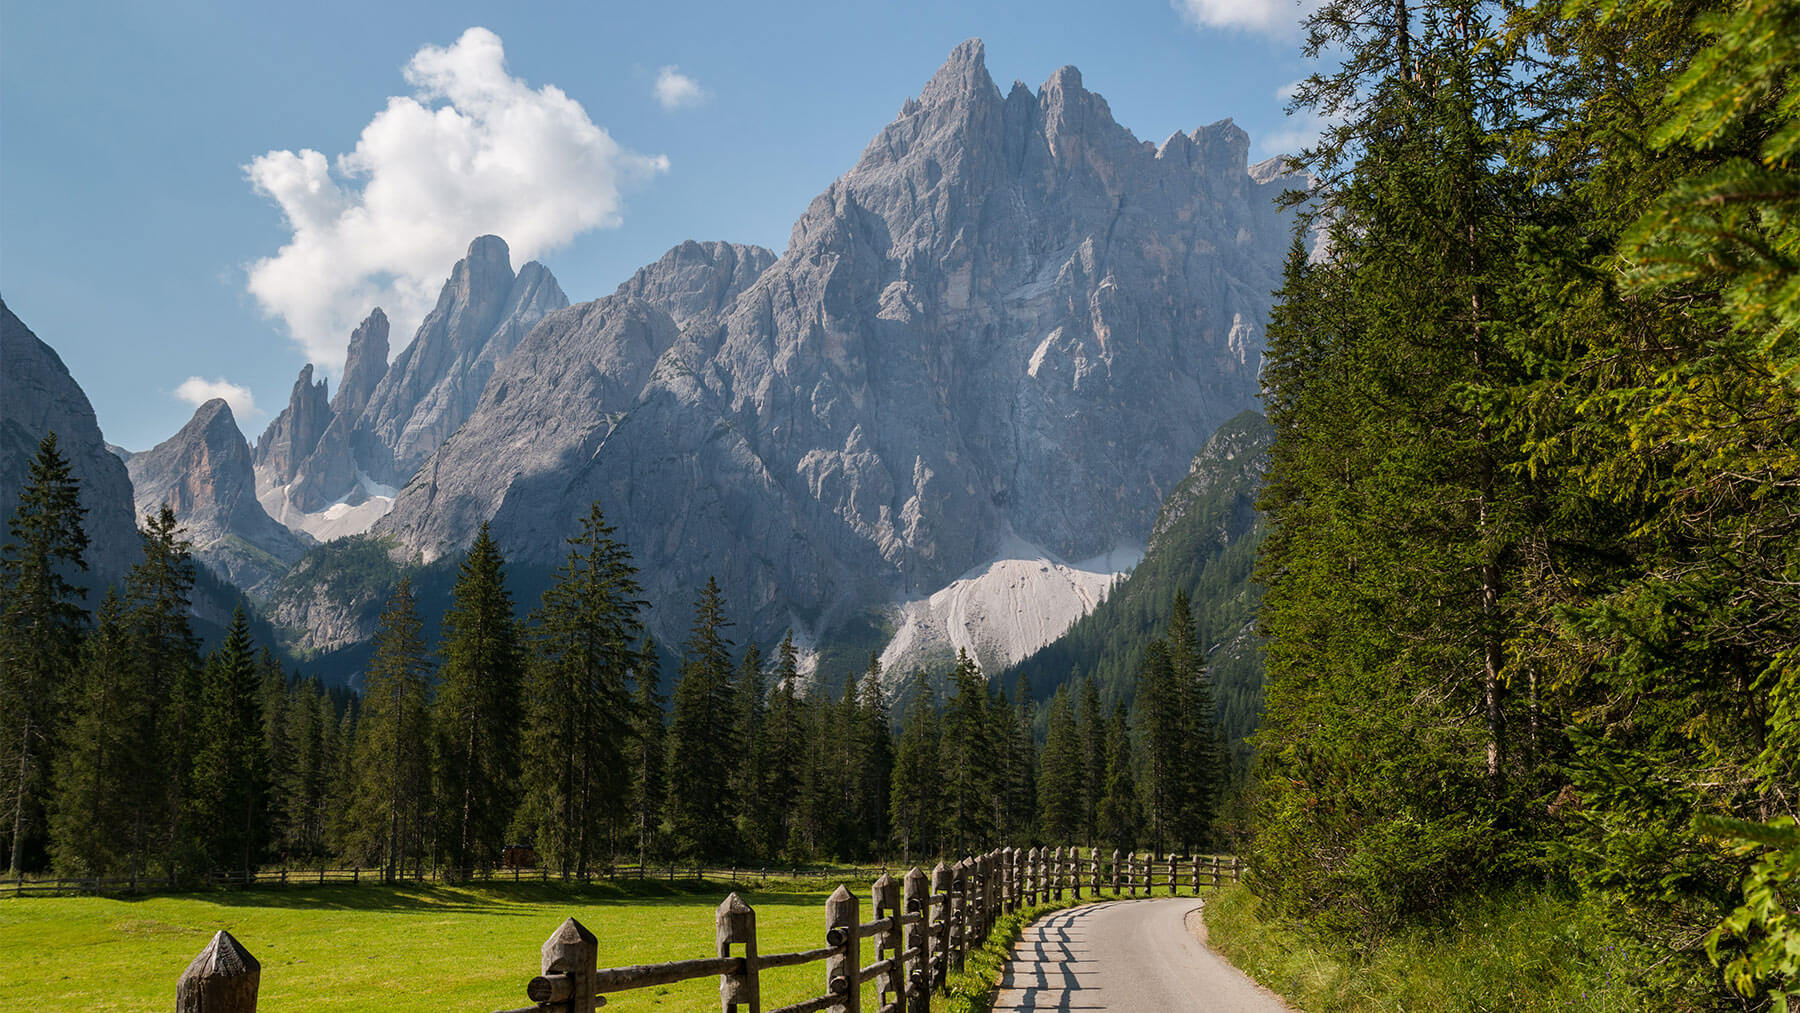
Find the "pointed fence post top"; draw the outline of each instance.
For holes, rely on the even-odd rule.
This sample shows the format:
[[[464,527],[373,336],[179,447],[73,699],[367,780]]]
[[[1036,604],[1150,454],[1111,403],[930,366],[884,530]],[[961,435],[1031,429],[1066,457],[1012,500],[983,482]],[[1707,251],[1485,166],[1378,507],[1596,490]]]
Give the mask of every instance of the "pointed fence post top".
[[[755,911],[733,891],[716,909],[716,943],[722,947],[735,943],[747,943],[755,938]]]
[[[260,963],[227,931],[219,930],[177,980],[177,1013],[255,1013],[260,978]]]

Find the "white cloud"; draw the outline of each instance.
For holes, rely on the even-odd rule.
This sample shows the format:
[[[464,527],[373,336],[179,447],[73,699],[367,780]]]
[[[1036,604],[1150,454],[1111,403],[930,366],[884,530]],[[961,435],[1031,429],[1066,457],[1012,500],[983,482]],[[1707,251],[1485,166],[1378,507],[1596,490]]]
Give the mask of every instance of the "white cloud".
[[[219,378],[210,380],[197,376],[190,376],[174,390],[175,396],[197,408],[208,401],[217,398],[224,399],[230,407],[235,418],[241,422],[247,422],[259,416],[252,393],[247,387]]]
[[[681,73],[674,64],[659,68],[654,85],[654,93],[658,102],[667,110],[698,105],[706,101],[711,95],[694,79]]]
[[[1182,18],[1199,27],[1234,29],[1285,39],[1295,37],[1304,16],[1317,6],[1320,0],[1171,0],[1171,4]]]
[[[413,96],[391,98],[364,128],[354,150],[331,159],[312,149],[269,151],[244,168],[255,191],[276,201],[293,235],[277,254],[249,265],[248,290],[267,314],[282,318],[291,337],[325,370],[338,370],[351,331],[373,306],[382,306],[392,320],[396,346],[403,346],[433,302],[451,267],[477,235],[493,233],[507,240],[515,268],[586,231],[620,224],[623,190],[667,170],[667,158],[641,155],[621,146],[576,102],[554,85],[533,88],[508,73],[501,38],[485,28],[472,27],[449,47],[423,46],[403,69]]]

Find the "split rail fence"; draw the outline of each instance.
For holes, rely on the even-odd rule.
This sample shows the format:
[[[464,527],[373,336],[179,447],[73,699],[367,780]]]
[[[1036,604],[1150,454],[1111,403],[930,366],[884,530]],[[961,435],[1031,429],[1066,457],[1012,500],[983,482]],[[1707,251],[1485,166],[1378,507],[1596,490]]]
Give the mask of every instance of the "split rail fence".
[[[541,947],[540,972],[524,988],[532,1005],[501,1013],[595,1013],[609,994],[717,976],[723,1013],[763,1013],[760,974],[768,969],[823,963],[822,993],[766,1013],[863,1013],[863,984],[875,982],[875,1013],[929,1013],[929,998],[984,940],[1000,916],[1027,906],[1072,899],[1131,896],[1213,887],[1242,878],[1236,857],[1103,853],[1097,849],[1003,848],[924,871],[914,866],[898,880],[885,872],[870,885],[871,919],[862,921],[860,899],[842,884],[826,901],[822,947],[776,954],[759,953],[755,911],[733,891],[716,909],[716,956],[652,964],[599,969],[597,937],[572,917],[564,921]],[[255,1013],[261,966],[237,940],[221,930],[182,975],[177,984],[177,1013]],[[874,963],[861,965],[862,940],[873,940]]]

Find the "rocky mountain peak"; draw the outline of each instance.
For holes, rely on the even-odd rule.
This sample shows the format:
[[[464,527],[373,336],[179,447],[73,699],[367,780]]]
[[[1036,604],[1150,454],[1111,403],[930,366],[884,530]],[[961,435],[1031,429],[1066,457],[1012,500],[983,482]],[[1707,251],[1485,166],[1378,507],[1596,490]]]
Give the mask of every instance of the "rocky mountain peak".
[[[304,552],[308,543],[274,522],[256,500],[256,480],[251,453],[228,404],[220,398],[206,401],[175,435],[150,450],[134,455],[127,464],[138,514],[149,514],[168,504],[187,531],[197,557],[246,590],[262,588]],[[310,369],[301,371],[302,386],[312,390]]]
[[[389,348],[389,320],[381,308],[377,306],[352,333],[347,351],[345,364],[337,395],[331,405],[335,414],[355,419],[362,413],[380,380],[387,373]]]
[[[666,252],[657,262],[640,269],[616,290],[616,294],[641,299],[665,311],[681,329],[715,320],[726,307],[776,261],[777,255],[763,247],[722,242],[698,242],[689,240]]]
[[[918,101],[920,106],[927,108],[944,106],[973,99],[998,98],[998,91],[986,68],[984,43],[978,38],[972,38],[957,45],[949,55],[946,61],[922,89]]]
[[[291,481],[301,463],[312,450],[332,420],[333,413],[325,379],[314,382],[314,366],[309,362],[299,372],[286,408],[273,419],[257,443],[252,462],[265,488]]]

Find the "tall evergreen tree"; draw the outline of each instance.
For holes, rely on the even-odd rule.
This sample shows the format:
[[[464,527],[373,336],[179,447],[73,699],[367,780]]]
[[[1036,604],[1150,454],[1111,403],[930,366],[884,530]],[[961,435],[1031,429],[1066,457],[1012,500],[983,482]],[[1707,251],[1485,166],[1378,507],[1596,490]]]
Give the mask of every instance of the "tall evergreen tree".
[[[189,794],[190,817],[201,851],[212,871],[234,870],[249,878],[260,864],[267,831],[267,791],[257,664],[246,615],[241,602],[234,612],[223,643],[209,656],[203,674],[199,701],[198,742],[194,755]]]
[[[453,875],[461,876],[498,861],[517,798],[521,682],[523,665],[521,636],[503,574],[504,560],[484,523],[460,566],[450,609],[445,613],[440,685],[433,712],[440,745],[439,798],[445,821],[444,847]]]
[[[1084,796],[1083,779],[1084,765],[1078,731],[1068,685],[1058,686],[1050,704],[1047,733],[1039,771],[1038,788],[1040,826],[1046,840],[1059,845],[1076,842],[1080,837]]]
[[[898,845],[904,862],[910,863],[917,857],[938,852],[940,807],[939,788],[939,766],[940,746],[937,723],[937,703],[924,670],[919,670],[912,678],[911,692],[897,748],[891,786],[890,818],[893,842]]]
[[[1131,736],[1123,704],[1116,705],[1106,730],[1107,772],[1104,792],[1098,810],[1098,830],[1101,841],[1128,852],[1136,848],[1141,839],[1142,818],[1134,773],[1134,761]]]
[[[1082,803],[1080,841],[1090,847],[1100,845],[1099,822],[1099,808],[1105,792],[1107,763],[1106,730],[1106,715],[1102,709],[1096,680],[1091,676],[1081,680],[1081,695],[1077,717],[1082,767]]]
[[[352,784],[346,814],[345,843],[359,859],[378,864],[389,882],[402,878],[407,860],[424,854],[424,832],[432,810],[429,720],[431,670],[410,578],[403,577],[382,611],[374,638],[374,651],[367,672]]]
[[[855,724],[852,731],[856,780],[853,786],[858,837],[854,843],[859,852],[866,855],[882,855],[890,839],[889,809],[895,753],[891,720],[878,657],[872,654],[859,688]]]
[[[138,668],[134,684],[151,703],[148,735],[153,744],[153,769],[147,772],[154,785],[145,793],[146,817],[157,821],[154,852],[171,881],[200,870],[201,861],[186,817],[193,760],[198,745],[200,706],[199,643],[190,626],[190,599],[196,574],[190,544],[183,536],[172,510],[166,503],[155,514],[147,515],[140,535],[144,556],[127,574],[126,583],[133,651]]]
[[[951,693],[942,715],[940,774],[944,788],[944,826],[947,849],[954,853],[971,853],[989,844],[995,836],[992,800],[996,791],[993,760],[996,748],[985,683],[976,662],[960,650],[957,664],[951,675]]]
[[[735,680],[735,734],[740,750],[730,787],[740,857],[767,855],[770,817],[765,797],[768,742],[765,736],[767,697],[760,650],[752,643],[746,647]]]
[[[804,704],[799,695],[798,652],[789,631],[777,651],[773,694],[766,719],[763,738],[765,744],[764,779],[761,795],[767,810],[766,853],[773,856],[787,856],[800,822],[798,811],[807,749]]]
[[[686,856],[721,857],[732,854],[735,848],[729,790],[738,747],[734,737],[731,647],[723,632],[732,624],[726,616],[722,596],[715,579],[709,578],[696,602],[694,620],[684,647],[684,662],[674,692],[668,742],[668,813],[677,848]]]
[[[81,601],[86,593],[69,579],[85,568],[86,537],[78,485],[57,445],[54,432],[41,441],[9,524],[9,540],[0,550],[0,820],[0,843],[8,851],[10,876],[19,877],[29,853],[42,853],[45,808],[57,741],[60,698],[79,661],[80,641],[89,620]]]
[[[632,727],[630,765],[631,807],[629,832],[641,865],[647,862],[651,854],[660,851],[661,828],[666,804],[665,771],[667,761],[665,701],[659,690],[660,676],[656,646],[650,637],[646,637],[633,675],[634,689],[631,707]]]
[[[144,871],[151,831],[144,805],[156,786],[149,777],[155,742],[148,737],[150,701],[138,691],[133,678],[139,671],[132,656],[132,643],[123,604],[110,589],[98,613],[96,627],[84,646],[83,663],[69,695],[70,716],[58,758],[50,830],[53,862],[60,875],[76,877],[139,877]]]
[[[640,589],[630,557],[594,503],[577,536],[570,539],[570,555],[545,594],[537,625],[525,710],[523,797],[518,821],[541,855],[565,875],[585,870],[594,857],[611,854],[624,816],[628,770],[624,744],[631,732],[629,675],[638,659],[638,642],[642,635]]]

